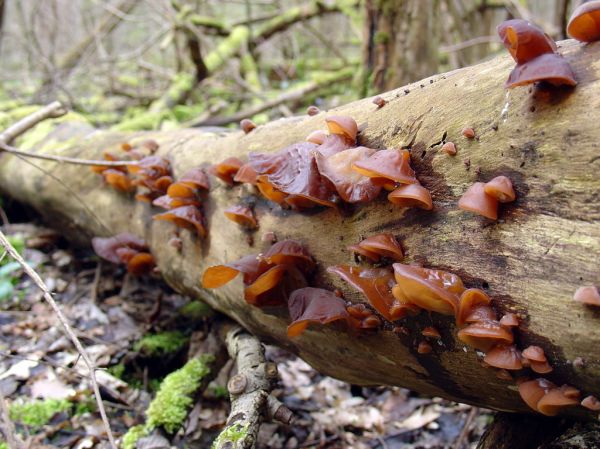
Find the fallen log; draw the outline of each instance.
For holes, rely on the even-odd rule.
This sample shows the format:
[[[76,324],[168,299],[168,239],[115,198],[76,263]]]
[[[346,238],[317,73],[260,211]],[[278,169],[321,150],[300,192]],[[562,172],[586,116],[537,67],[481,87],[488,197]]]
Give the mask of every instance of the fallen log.
[[[7,153],[0,162],[0,189],[8,196],[32,206],[69,238],[86,238],[128,231],[146,239],[166,281],[181,293],[202,299],[263,339],[293,351],[323,373],[357,384],[402,386],[423,393],[505,411],[530,411],[520,398],[514,383],[496,378],[493,370],[483,367],[477,354],[456,339],[456,329],[451,317],[423,313],[406,321],[410,335],[396,335],[389,326],[372,334],[358,335],[338,327],[314,326],[292,340],[285,333],[290,320],[286,309],[265,311],[244,302],[239,279],[219,289],[206,291],[199,286],[204,269],[262,251],[261,234],[272,231],[280,238],[293,238],[302,241],[320,264],[315,286],[340,289],[352,302],[366,302],[362,296],[324,270],[330,265],[354,262],[345,247],[382,230],[398,235],[407,253],[406,261],[459,274],[467,287],[484,288],[500,313],[515,312],[524,317],[515,333],[519,346],[537,345],[543,348],[555,370],[546,376],[558,385],[568,383],[586,394],[600,395],[600,311],[572,301],[573,294],[580,285],[600,284],[600,159],[597,99],[600,95],[599,67],[600,46],[563,41],[560,50],[573,67],[579,83],[575,89],[525,87],[506,92],[503,85],[513,64],[507,55],[478,65],[429,78],[381,95],[389,102],[380,109],[367,98],[328,112],[353,116],[360,125],[359,144],[374,148],[401,147],[410,149],[412,162],[420,182],[431,191],[435,210],[402,209],[381,199],[343,213],[329,209],[302,212],[286,211],[259,198],[255,210],[260,226],[252,238],[222,215],[225,208],[252,194],[246,187],[229,188],[215,179],[205,209],[210,234],[203,241],[182,230],[182,250],[166,244],[175,232],[171,224],[150,220],[157,210],[104,186],[100,177],[84,167],[35,160],[47,173]],[[34,151],[93,159],[127,141],[132,143],[151,138],[161,144],[158,153],[171,161],[176,177],[192,167],[217,162],[231,156],[245,157],[249,151],[273,151],[302,140],[312,130],[325,129],[324,112],[315,116],[280,120],[258,128],[246,135],[238,132],[221,135],[192,129],[138,133],[90,132],[79,126],[74,136],[67,125],[56,129]],[[457,209],[458,198],[474,181],[486,181],[500,174],[510,177],[517,191],[517,201],[501,210],[500,220],[494,223]],[[422,327],[433,325],[442,332],[442,344],[429,354],[419,354],[416,349]],[[439,150],[443,141],[454,141],[459,151],[454,158]],[[477,138],[469,141],[460,134],[464,126],[474,127]],[[572,416],[590,416],[581,406],[564,411]],[[70,193],[56,179],[69,186]]]

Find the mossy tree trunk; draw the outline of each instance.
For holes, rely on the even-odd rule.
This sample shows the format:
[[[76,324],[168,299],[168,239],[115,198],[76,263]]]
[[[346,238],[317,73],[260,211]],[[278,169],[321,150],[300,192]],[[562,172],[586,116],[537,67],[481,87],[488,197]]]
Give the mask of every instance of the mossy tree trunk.
[[[396,208],[383,199],[342,213],[327,209],[307,213],[285,212],[259,199],[255,205],[260,227],[252,240],[223,214],[225,208],[251,197],[252,192],[245,187],[228,188],[215,180],[205,207],[210,235],[203,241],[182,230],[182,251],[165,244],[176,232],[172,225],[150,219],[158,211],[103,186],[100,177],[83,167],[35,161],[43,168],[65,182],[76,196],[45,174],[23,161],[4,155],[0,164],[0,187],[5,194],[34,207],[69,237],[114,234],[128,230],[147,239],[165,280],[181,293],[202,299],[261,337],[294,351],[320,371],[353,383],[399,385],[424,393],[507,411],[528,411],[513,383],[496,378],[493,370],[483,368],[476,353],[458,342],[452,318],[424,313],[403,323],[412,331],[409,336],[397,336],[389,326],[372,334],[359,336],[336,326],[315,326],[296,339],[285,336],[290,317],[285,309],[262,310],[244,303],[239,279],[218,290],[205,291],[200,286],[201,273],[208,267],[262,251],[261,234],[273,230],[279,238],[294,238],[303,241],[320,264],[315,286],[340,288],[349,300],[362,303],[366,299],[324,271],[330,265],[354,262],[346,247],[366,236],[387,230],[399,237],[407,253],[406,262],[448,270],[461,276],[467,286],[486,289],[499,313],[519,312],[524,318],[515,333],[519,346],[538,345],[544,349],[555,370],[546,377],[558,384],[569,383],[587,394],[600,395],[600,311],[572,302],[573,292],[581,285],[600,284],[600,189],[599,110],[594,103],[600,96],[600,45],[560,42],[561,50],[574,69],[580,84],[574,89],[520,88],[506,93],[503,84],[514,63],[507,55],[482,64],[435,76],[382,95],[389,103],[380,110],[367,98],[330,111],[354,117],[362,128],[358,143],[373,148],[408,147],[419,181],[433,193],[434,211]],[[219,135],[190,129],[151,133],[95,133],[80,139],[59,154],[98,159],[104,150],[117,151],[122,142],[155,138],[160,144],[159,154],[170,158],[176,177],[195,165],[214,163],[233,155],[244,158],[249,151],[274,151],[305,138],[310,131],[325,128],[325,112],[314,116],[273,122],[245,135],[241,132]],[[516,188],[518,201],[501,209],[500,220],[494,223],[458,210],[457,199],[474,181],[486,181],[499,174],[510,176]],[[423,327],[432,324],[441,330],[443,344],[426,356],[415,351]],[[69,128],[59,128],[36,151],[56,153]],[[455,142],[459,151],[455,158],[439,151],[443,139]],[[465,125],[475,128],[477,139],[469,141],[460,134]],[[581,356],[586,365],[577,368],[570,362]],[[582,415],[584,409],[572,408],[569,414]]]

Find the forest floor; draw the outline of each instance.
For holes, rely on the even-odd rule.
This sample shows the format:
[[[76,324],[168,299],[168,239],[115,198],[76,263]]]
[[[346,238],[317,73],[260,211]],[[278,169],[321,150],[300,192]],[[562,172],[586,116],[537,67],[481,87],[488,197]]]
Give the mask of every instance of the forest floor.
[[[185,363],[189,337],[194,332],[206,332],[213,313],[204,306],[175,293],[157,277],[136,280],[120,268],[101,261],[90,253],[69,247],[54,231],[27,224],[5,226],[4,230],[18,246],[22,243],[24,257],[41,275],[99,368],[98,379],[113,431],[117,437],[143,421],[145,411],[162,378]],[[275,347],[267,347],[266,357],[278,365],[280,382],[273,394],[295,413],[297,420],[293,426],[271,423],[262,424],[257,448],[352,448],[359,449],[474,448],[491,416],[489,411],[434,398],[423,398],[405,389],[383,387],[369,388],[355,386],[321,375],[294,355]],[[0,267],[0,390],[10,405],[11,416],[19,432],[32,448],[50,447],[80,449],[108,447],[93,397],[85,365],[63,332],[58,320],[34,284],[6,258]],[[229,403],[225,385],[234,368],[228,362],[189,415],[184,427],[170,443],[177,447],[208,448],[227,420]]]

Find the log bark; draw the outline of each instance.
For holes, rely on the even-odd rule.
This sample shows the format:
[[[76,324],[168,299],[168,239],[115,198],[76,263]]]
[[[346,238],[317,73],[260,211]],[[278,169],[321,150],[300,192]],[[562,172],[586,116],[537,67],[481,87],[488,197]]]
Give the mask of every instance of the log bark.
[[[555,371],[546,376],[557,384],[569,383],[586,394],[600,395],[600,311],[572,302],[573,292],[581,285],[600,284],[600,190],[599,109],[595,106],[600,94],[600,45],[561,41],[560,50],[574,68],[579,84],[575,89],[521,88],[506,92],[503,85],[514,62],[506,55],[479,65],[436,76],[382,95],[389,103],[380,110],[367,98],[329,112],[353,116],[361,126],[359,144],[375,148],[408,147],[419,181],[433,193],[434,211],[398,208],[382,199],[343,213],[328,209],[301,213],[286,211],[258,199],[256,211],[260,225],[252,245],[246,234],[223,216],[223,209],[252,195],[245,187],[227,188],[216,179],[205,207],[210,235],[202,242],[183,230],[183,251],[165,244],[176,232],[170,224],[151,220],[155,210],[103,186],[99,176],[81,167],[44,162],[35,162],[64,182],[86,202],[85,207],[52,178],[20,160],[5,154],[0,162],[0,189],[6,194],[37,209],[67,237],[104,235],[130,231],[147,239],[165,280],[180,292],[204,300],[257,335],[295,352],[323,373],[361,385],[398,385],[424,393],[505,411],[530,411],[520,398],[513,383],[497,379],[492,370],[482,367],[475,352],[457,341],[452,318],[425,313],[406,321],[410,336],[396,336],[390,325],[374,334],[358,336],[335,326],[313,327],[296,339],[286,337],[287,310],[262,310],[244,303],[239,279],[217,290],[204,291],[199,282],[205,268],[262,251],[261,233],[273,230],[279,238],[295,238],[305,243],[320,265],[316,286],[339,287],[350,300],[363,303],[365,298],[325,272],[326,266],[353,261],[345,246],[358,242],[361,237],[386,230],[399,236],[407,253],[406,262],[419,262],[428,267],[448,270],[461,276],[467,286],[486,289],[499,313],[511,311],[525,315],[515,335],[521,348],[533,344],[543,347]],[[123,133],[96,132],[80,139],[59,154],[94,159],[99,158],[103,150],[116,150],[121,142],[155,138],[160,144],[159,154],[169,157],[177,177],[193,166],[213,163],[232,156],[244,157],[250,151],[273,151],[303,139],[312,129],[325,129],[324,113],[314,116],[281,120],[259,127],[246,136],[239,132],[222,135],[189,129],[166,132]],[[484,181],[501,174],[511,177],[519,199],[501,210],[500,220],[492,223],[457,209],[458,198],[474,181]],[[416,352],[420,329],[432,324],[442,331],[442,345],[426,356]],[[56,153],[67,131],[59,128],[36,151]],[[443,139],[457,144],[458,155],[452,158],[439,150]],[[469,142],[460,132],[465,125],[475,128],[478,138]],[[571,408],[565,413],[582,417],[584,408]],[[586,360],[582,368],[571,363],[577,356]]]

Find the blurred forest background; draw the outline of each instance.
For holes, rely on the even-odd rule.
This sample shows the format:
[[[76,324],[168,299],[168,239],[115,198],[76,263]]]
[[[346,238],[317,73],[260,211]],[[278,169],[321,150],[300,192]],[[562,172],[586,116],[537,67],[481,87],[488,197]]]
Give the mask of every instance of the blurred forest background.
[[[94,125],[125,130],[170,128],[179,126],[228,125],[249,117],[259,124],[283,116],[302,114],[311,103],[325,109],[407,84],[433,74],[477,63],[501,51],[494,27],[507,18],[522,17],[537,23],[556,40],[565,39],[565,24],[571,12],[581,1],[567,0],[0,0],[0,129],[31,112],[32,106],[58,99]]]

